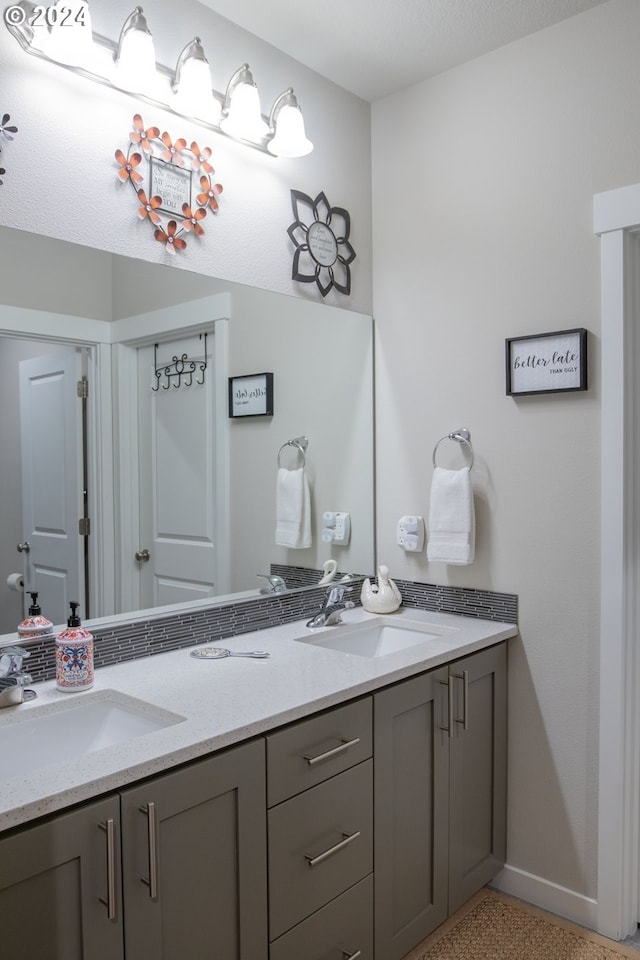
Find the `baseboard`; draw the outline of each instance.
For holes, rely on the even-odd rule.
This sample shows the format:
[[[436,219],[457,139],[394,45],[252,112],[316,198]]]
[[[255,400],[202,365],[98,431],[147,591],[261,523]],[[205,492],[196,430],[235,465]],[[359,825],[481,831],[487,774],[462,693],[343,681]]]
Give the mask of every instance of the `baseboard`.
[[[500,873],[492,882],[491,886],[498,890],[593,930],[597,928],[597,901],[554,883],[511,866],[507,864]]]

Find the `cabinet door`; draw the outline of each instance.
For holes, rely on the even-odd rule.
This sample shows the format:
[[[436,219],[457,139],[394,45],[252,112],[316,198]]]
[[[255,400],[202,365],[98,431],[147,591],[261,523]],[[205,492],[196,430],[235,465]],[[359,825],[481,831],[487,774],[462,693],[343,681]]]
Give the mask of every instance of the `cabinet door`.
[[[123,960],[123,944],[119,855],[119,799],[111,797],[55,817],[46,822],[14,833],[0,839],[0,952],[3,957],[36,957],[40,960]]]
[[[474,654],[451,665],[450,676],[453,686],[454,719],[450,747],[450,843],[449,866],[449,912],[453,913],[476,892],[494,877],[504,864],[506,843],[506,644],[502,643]]]
[[[376,960],[395,960],[402,957],[432,930],[447,918],[448,775],[449,740],[447,730],[447,671],[445,667],[398,684],[374,695],[375,885],[375,928]]]
[[[265,764],[263,740],[251,742],[147,782],[122,793],[123,847],[123,879],[125,910],[125,943],[127,960],[233,960],[265,960],[267,953]]]

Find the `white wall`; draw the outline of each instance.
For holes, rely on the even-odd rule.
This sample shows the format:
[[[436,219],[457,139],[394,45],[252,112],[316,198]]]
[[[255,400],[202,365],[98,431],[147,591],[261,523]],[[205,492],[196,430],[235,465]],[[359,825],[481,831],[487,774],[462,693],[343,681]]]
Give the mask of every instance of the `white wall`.
[[[590,898],[596,897],[599,559],[599,244],[592,231],[592,194],[638,180],[640,149],[640,57],[640,5],[634,0],[615,0],[373,105],[374,305],[377,335],[377,508],[378,556],[400,577],[517,593],[520,598],[521,639],[511,645],[510,676],[508,872],[501,881],[583,920],[592,917]],[[438,438],[461,425],[470,429],[477,462],[473,471],[478,522],[477,559],[471,567],[448,567],[401,553],[393,541],[397,517],[407,513],[427,514],[432,450]],[[505,396],[504,341],[507,337],[578,327],[589,328],[590,386],[588,393],[513,399]]]
[[[26,55],[4,27],[0,32],[0,75],[1,107],[19,128],[13,142],[3,144],[2,166],[7,170],[1,190],[0,223],[130,256],[320,301],[316,285],[300,285],[290,279],[294,247],[286,232],[293,219],[290,191],[293,187],[314,197],[324,190],[331,204],[348,208],[352,219],[352,242],[358,256],[352,266],[352,296],[346,297],[333,290],[326,302],[371,314],[370,106],[192,0],[181,0],[178,12],[173,0],[148,0],[143,7],[155,39],[157,61],[173,67],[183,45],[199,34],[210,59],[216,90],[224,89],[234,70],[248,60],[261,93],[263,113],[286,87],[293,85],[305,116],[307,131],[316,148],[309,156],[295,160],[274,159],[174,116]],[[141,111],[145,124],[211,147],[217,180],[224,186],[219,213],[204,220],[205,237],[190,242],[187,251],[173,259],[136,214],[137,203],[130,186],[117,180],[114,152],[127,147],[134,113]],[[129,0],[91,0],[94,31],[116,39],[131,8]]]

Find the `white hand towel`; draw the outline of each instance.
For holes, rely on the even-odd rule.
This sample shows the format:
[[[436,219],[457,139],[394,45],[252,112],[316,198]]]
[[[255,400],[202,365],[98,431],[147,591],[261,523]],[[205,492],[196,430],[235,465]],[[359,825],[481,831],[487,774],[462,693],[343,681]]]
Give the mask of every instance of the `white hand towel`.
[[[311,533],[310,498],[309,484],[304,468],[290,470],[279,467],[277,475],[276,506],[276,526],[275,541],[277,545],[297,549],[310,547],[312,542]]]
[[[469,467],[453,470],[435,467],[431,488],[429,522],[429,535],[427,551],[428,560],[460,565],[471,564],[474,558],[475,542],[475,520],[473,494]]]

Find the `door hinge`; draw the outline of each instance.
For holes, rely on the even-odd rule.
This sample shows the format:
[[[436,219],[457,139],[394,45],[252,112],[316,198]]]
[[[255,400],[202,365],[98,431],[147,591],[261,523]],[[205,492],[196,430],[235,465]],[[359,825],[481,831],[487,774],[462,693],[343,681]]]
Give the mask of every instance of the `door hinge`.
[[[79,519],[79,536],[90,536],[90,517],[84,517]]]
[[[81,399],[88,399],[88,378],[83,376],[77,383],[77,396]]]

